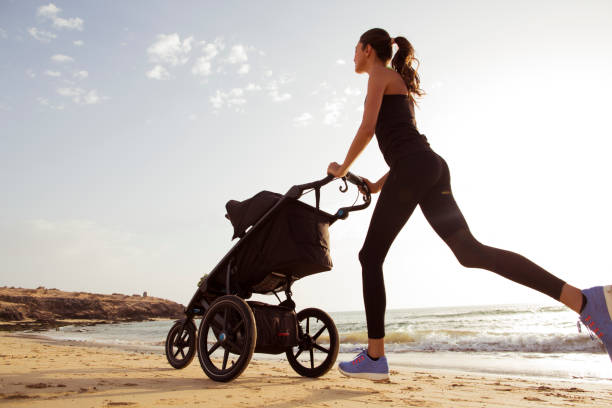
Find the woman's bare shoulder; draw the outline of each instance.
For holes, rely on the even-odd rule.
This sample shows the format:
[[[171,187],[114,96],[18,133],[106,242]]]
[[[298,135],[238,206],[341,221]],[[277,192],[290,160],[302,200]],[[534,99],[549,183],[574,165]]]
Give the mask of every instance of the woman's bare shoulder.
[[[384,84],[385,94],[407,94],[408,90],[404,81],[401,75],[391,67],[385,67],[384,69],[378,70],[375,73],[377,80]]]

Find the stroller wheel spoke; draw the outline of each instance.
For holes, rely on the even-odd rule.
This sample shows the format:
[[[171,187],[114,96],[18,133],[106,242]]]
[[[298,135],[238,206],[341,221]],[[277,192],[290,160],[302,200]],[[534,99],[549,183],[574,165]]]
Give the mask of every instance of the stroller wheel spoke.
[[[213,320],[210,323],[210,327],[211,327],[219,331],[223,331],[223,320],[220,315],[215,315]]]
[[[210,355],[215,352],[220,345],[221,343],[222,342],[218,341],[210,348],[212,349],[208,350],[208,354]]]
[[[227,332],[230,334],[233,334],[237,332],[239,328],[243,326],[244,322],[243,320],[240,320],[240,322],[236,324],[236,326],[232,328],[228,328]]]
[[[229,355],[229,348],[226,348],[224,354],[222,366],[222,367],[223,372],[226,368]]]
[[[307,317],[306,320],[306,333],[308,336],[309,332],[309,317]]]
[[[176,358],[180,352],[181,350],[181,348],[177,348],[177,350],[173,355],[174,358]]]
[[[318,350],[328,354],[329,352],[329,350],[315,343],[313,344],[313,348],[314,348]]]
[[[179,348],[180,353],[182,356],[184,360],[186,357],[185,352],[184,354],[183,348]]]
[[[327,327],[325,326],[323,326],[313,337],[312,335],[312,339],[315,340],[318,338]]]
[[[294,358],[297,359],[304,349],[303,349],[300,347],[298,351],[295,355]]]
[[[312,349],[310,349],[310,359],[311,369],[314,369],[314,354]]]
[[[226,340],[226,342],[229,347],[229,349],[240,350],[241,350],[241,347],[240,347],[236,344],[233,342],[229,340]]]
[[[225,309],[224,307],[223,329],[223,331],[225,331],[227,326],[227,322],[228,314],[227,312],[228,310],[227,306]]]

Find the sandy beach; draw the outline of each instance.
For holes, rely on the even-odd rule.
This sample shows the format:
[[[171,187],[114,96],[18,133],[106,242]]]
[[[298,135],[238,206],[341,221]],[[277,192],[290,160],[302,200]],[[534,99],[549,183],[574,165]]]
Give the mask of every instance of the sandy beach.
[[[216,383],[207,378],[200,368],[197,358],[184,370],[175,370],[168,365],[164,355],[65,342],[59,343],[36,338],[26,338],[4,333],[0,338],[0,405],[15,407],[111,407],[116,406],[139,407],[192,406],[213,407],[267,407],[286,408],[299,406],[316,407],[352,407],[374,404],[381,406],[454,407],[612,407],[612,384],[587,382],[578,379],[571,381],[542,380],[437,370],[392,369],[390,382],[378,382],[342,377],[335,367],[319,380],[299,377],[286,362],[252,361],[240,378],[230,383]]]

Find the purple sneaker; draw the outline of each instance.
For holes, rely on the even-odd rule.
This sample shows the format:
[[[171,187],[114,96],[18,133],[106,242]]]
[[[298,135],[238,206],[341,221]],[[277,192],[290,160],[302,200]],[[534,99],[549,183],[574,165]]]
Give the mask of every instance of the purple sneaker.
[[[356,358],[351,361],[345,362],[340,362],[338,365],[339,372],[348,377],[363,378],[373,380],[385,380],[389,378],[389,371],[386,357],[382,356],[375,361],[370,358],[367,354],[367,349],[363,349],[357,356]]]
[[[606,286],[598,286],[583,290],[582,292],[587,299],[587,303],[579,317],[581,322],[590,330],[592,339],[596,337],[603,342],[605,348],[612,361],[612,285]]]

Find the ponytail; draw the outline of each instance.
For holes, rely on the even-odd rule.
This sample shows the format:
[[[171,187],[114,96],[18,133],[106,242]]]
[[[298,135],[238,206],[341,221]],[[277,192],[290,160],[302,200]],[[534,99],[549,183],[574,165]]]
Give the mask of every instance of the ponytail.
[[[425,93],[420,87],[420,79],[417,70],[419,66],[419,61],[414,56],[414,49],[409,41],[403,37],[399,36],[392,39],[392,43],[398,44],[398,49],[392,60],[392,66],[402,77],[408,89],[411,100],[416,103],[413,94],[419,97],[423,96]],[[413,61],[416,61],[416,67],[411,66]]]

